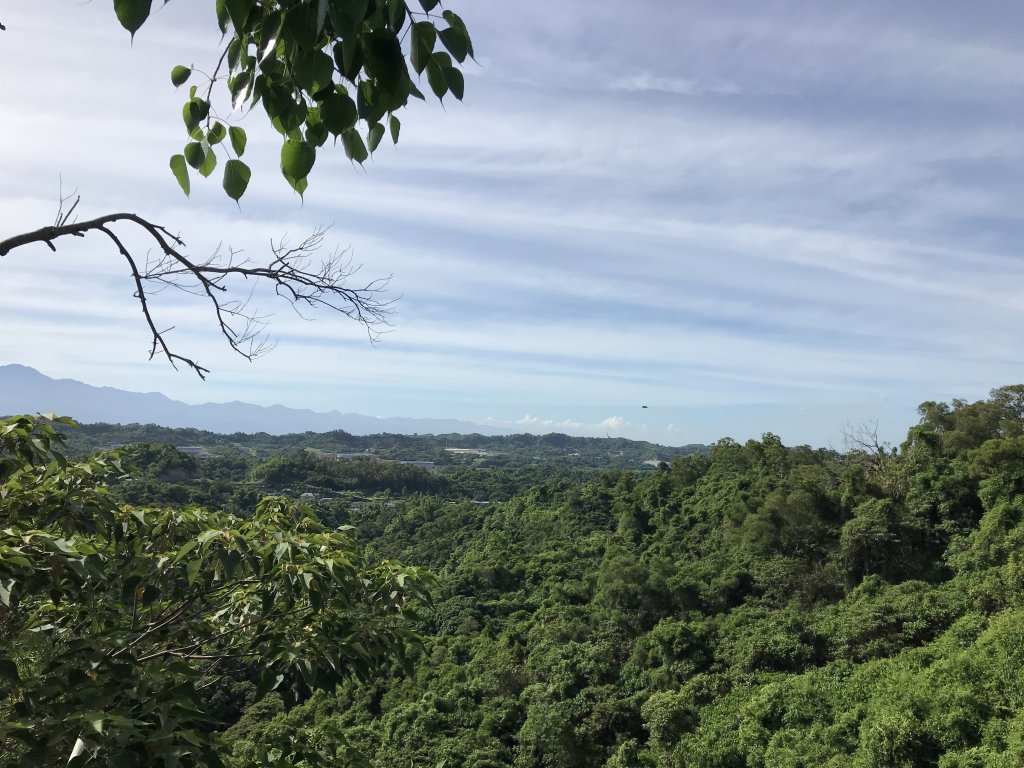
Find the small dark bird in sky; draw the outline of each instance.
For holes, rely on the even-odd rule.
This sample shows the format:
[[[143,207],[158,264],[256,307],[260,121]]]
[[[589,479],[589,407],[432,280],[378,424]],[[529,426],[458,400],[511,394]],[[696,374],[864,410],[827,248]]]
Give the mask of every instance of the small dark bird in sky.
[[[644,409],[646,409],[649,407],[646,405],[642,405],[643,410]]]

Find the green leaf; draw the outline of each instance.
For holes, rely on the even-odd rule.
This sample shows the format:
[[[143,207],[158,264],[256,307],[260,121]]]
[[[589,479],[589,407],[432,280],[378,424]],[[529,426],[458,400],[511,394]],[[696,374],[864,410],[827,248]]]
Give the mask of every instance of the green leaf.
[[[227,49],[227,55],[228,71],[232,72],[236,70],[238,66],[242,52],[242,47],[240,38],[236,36],[229,42]]]
[[[195,169],[200,169],[205,161],[205,153],[201,144],[197,142],[189,142],[184,149],[184,158],[187,163]]]
[[[284,680],[284,675],[271,668],[267,667],[261,671],[256,693],[256,699],[259,700],[268,693],[276,689]]]
[[[348,95],[335,93],[322,102],[320,108],[321,121],[328,131],[337,136],[354,125],[357,118],[357,109],[355,104]]]
[[[199,125],[198,109],[195,103],[190,101],[183,104],[182,114],[182,118],[187,130],[190,132]]]
[[[86,719],[97,734],[102,734],[104,731],[104,717],[103,713],[94,711],[89,711],[84,714]]]
[[[463,20],[456,14],[449,10],[445,10],[442,15],[445,20],[454,29],[460,32],[464,39],[467,52],[470,58],[474,57],[474,52],[471,39],[467,28]],[[463,60],[459,59],[460,63]]]
[[[449,67],[443,70],[444,79],[449,89],[456,99],[462,101],[464,93],[464,77],[461,71],[454,67]]]
[[[369,34],[363,35],[363,49],[365,60],[365,68],[370,77],[378,81],[378,86],[382,89],[391,89],[407,72],[406,66],[400,43],[395,34],[387,30],[381,29]]]
[[[465,60],[469,52],[470,44],[468,35],[465,29],[457,27],[450,27],[440,31],[439,36],[442,43],[445,47],[457,61],[461,63]]]
[[[312,94],[316,93],[333,84],[334,62],[330,56],[322,51],[318,50],[295,58],[292,71],[295,82],[303,89]]]
[[[421,5],[426,12],[430,12],[439,4],[439,0],[420,0]]]
[[[178,563],[199,545],[198,541],[194,540],[190,540],[181,546],[173,561],[174,563]]]
[[[187,81],[191,75],[192,71],[191,68],[179,65],[173,68],[171,72],[171,79],[172,83],[175,87],[179,87]]]
[[[349,80],[354,82],[359,76],[363,63],[363,51],[361,38],[353,35],[345,39],[342,43],[336,44],[333,49],[334,58],[340,72]]]
[[[408,8],[405,0],[387,0],[388,13],[391,29],[398,33],[403,27],[408,16]]]
[[[350,37],[359,30],[366,15],[369,5],[369,0],[334,0],[330,5],[328,11],[336,36],[344,40]]]
[[[359,84],[356,101],[358,116],[370,123],[377,122],[384,114],[386,110],[382,108],[379,103],[378,94],[373,82],[369,80],[364,80]]]
[[[182,117],[188,131],[192,131],[199,126],[200,122],[208,116],[210,107],[209,103],[204,100],[196,98],[192,98],[183,105]]]
[[[250,93],[249,88],[251,80],[250,73],[244,70],[243,72],[228,78],[228,86],[231,97],[231,102],[234,110],[241,110]]]
[[[217,18],[218,27],[222,33],[226,33],[229,20],[225,0],[215,0],[215,10]]]
[[[117,19],[126,30],[130,32],[133,38],[135,33],[149,17],[151,10],[152,0],[114,0],[114,8]]]
[[[342,138],[343,146],[347,156],[354,162],[361,164],[368,158],[368,153],[360,135],[355,129],[349,129],[342,134]]]
[[[185,157],[181,154],[175,154],[170,159],[170,168],[179,185],[182,189],[186,196],[190,196],[190,182],[187,169]]]
[[[225,0],[225,7],[229,18],[233,26],[238,34],[242,34],[245,30],[245,26],[251,11],[256,4],[256,0]]]
[[[243,155],[246,147],[247,139],[246,133],[243,128],[236,126],[229,127],[229,137],[232,148],[235,153],[239,157]]]
[[[368,133],[368,140],[369,150],[371,153],[377,149],[385,133],[385,129],[383,125],[378,123],[371,126]]]
[[[445,76],[445,71],[437,57],[431,57],[427,67],[428,82],[432,90],[437,97],[442,100],[448,89],[448,85]]]
[[[389,119],[389,124],[390,132],[393,143],[397,145],[401,127],[400,119],[396,115],[391,115]]]
[[[223,123],[218,121],[207,131],[206,140],[211,145],[219,144],[226,136],[227,130]]]
[[[437,36],[437,30],[431,22],[418,22],[412,25],[412,36],[410,56],[413,68],[420,75],[430,62]]]
[[[329,4],[329,0],[317,0],[316,32],[318,36],[323,30],[327,15]]]
[[[203,147],[205,155],[204,160],[200,167],[198,169],[199,173],[205,178],[209,177],[215,169],[217,164],[217,158],[215,152],[208,145]]]
[[[192,560],[187,563],[186,568],[187,583],[191,587],[198,576],[199,571],[202,565],[202,561],[197,559],[196,560]]]
[[[328,136],[328,130],[324,124],[319,121],[314,123],[308,123],[305,132],[305,140],[315,147],[320,147],[325,143]]]
[[[315,147],[304,141],[291,139],[283,143],[281,154],[281,169],[286,178],[296,182],[307,177],[315,162],[316,152]]]

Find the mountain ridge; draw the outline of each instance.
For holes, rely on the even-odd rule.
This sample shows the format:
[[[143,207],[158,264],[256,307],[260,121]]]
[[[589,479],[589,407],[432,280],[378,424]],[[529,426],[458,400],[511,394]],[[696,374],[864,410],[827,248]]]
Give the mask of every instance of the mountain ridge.
[[[225,403],[190,404],[170,398],[160,392],[135,392],[107,386],[95,386],[70,378],[54,379],[33,368],[19,364],[0,365],[0,414],[14,415],[23,413],[52,412],[71,416],[81,423],[152,424],[175,428],[193,428],[227,434],[238,432],[262,432],[277,435],[300,432],[326,432],[342,430],[354,435],[365,435],[389,432],[399,434],[431,434],[474,433],[492,436],[513,432],[462,420],[402,417],[380,418],[355,413],[327,412],[290,408],[279,404],[263,406],[235,400]]]

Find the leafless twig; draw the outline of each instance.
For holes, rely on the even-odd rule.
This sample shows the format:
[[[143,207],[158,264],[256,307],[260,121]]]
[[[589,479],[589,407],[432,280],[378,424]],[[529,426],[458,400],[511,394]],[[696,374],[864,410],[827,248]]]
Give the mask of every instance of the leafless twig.
[[[220,246],[205,260],[193,260],[184,253],[185,241],[162,226],[133,213],[115,213],[84,221],[69,220],[79,201],[78,195],[65,213],[64,208],[72,196],[63,197],[54,225],[0,240],[0,258],[17,248],[34,243],[43,243],[56,253],[55,240],[64,237],[84,237],[91,232],[99,232],[108,238],[129,266],[137,298],[152,337],[150,360],[159,352],[176,368],[179,363],[193,369],[203,380],[210,369],[171,350],[165,337],[171,329],[159,326],[152,312],[151,297],[169,286],[209,300],[221,333],[233,350],[250,361],[274,348],[266,333],[269,315],[262,314],[252,301],[257,284],[268,284],[301,315],[304,309],[324,309],[341,314],[363,325],[373,342],[389,323],[394,301],[385,296],[390,277],[371,280],[355,288],[347,284],[360,269],[353,264],[349,249],[332,251],[327,257],[319,257],[327,228],[320,228],[293,247],[283,238],[270,246],[272,258],[264,265],[243,257],[241,251]],[[131,224],[141,228],[157,245],[141,265],[113,226]],[[237,299],[229,288],[231,278],[253,279],[248,295]]]

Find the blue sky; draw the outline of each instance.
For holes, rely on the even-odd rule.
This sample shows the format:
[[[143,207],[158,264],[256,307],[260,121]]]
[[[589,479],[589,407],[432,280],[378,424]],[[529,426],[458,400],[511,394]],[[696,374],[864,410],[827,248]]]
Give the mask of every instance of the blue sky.
[[[148,341],[123,265],[99,238],[13,252],[0,263],[0,362],[24,362],[47,374],[200,402],[234,400],[391,416],[453,417],[516,429],[624,436],[678,444],[775,432],[788,442],[841,446],[843,424],[877,420],[882,437],[898,442],[923,399],[983,398],[992,387],[1023,381],[1019,351],[1024,325],[1022,239],[1024,55],[1018,43],[1024,8],[1008,1],[968,7],[958,2],[857,3],[783,2],[692,3],[522,0],[514,6],[468,0],[455,6],[472,31],[480,65],[468,66],[466,103],[415,105],[404,118],[399,147],[382,146],[365,170],[354,169],[341,153],[321,153],[303,205],[277,173],[277,138],[256,112],[246,120],[254,178],[239,212],[212,178],[184,199],[167,170],[167,158],[181,147],[180,103],[167,75],[174,64],[212,64],[218,40],[210,4],[173,0],[152,17],[131,46],[106,0],[86,4],[53,0],[4,8],[0,52],[5,118],[0,124],[0,234],[12,234],[52,222],[59,185],[81,192],[83,217],[130,209],[181,232],[194,256],[227,242],[257,257],[272,239],[331,223],[330,242],[352,250],[366,277],[394,274],[395,328],[374,346],[359,327],[325,316],[310,323],[269,302],[278,348],[253,364],[233,356],[215,333],[206,307],[183,296],[161,295],[159,308],[176,346],[214,371],[207,382],[147,358]]]

